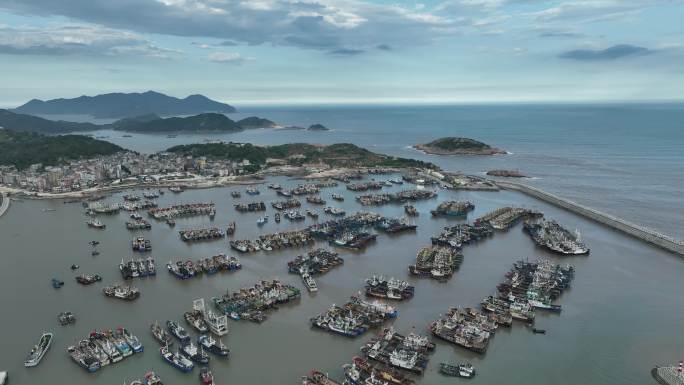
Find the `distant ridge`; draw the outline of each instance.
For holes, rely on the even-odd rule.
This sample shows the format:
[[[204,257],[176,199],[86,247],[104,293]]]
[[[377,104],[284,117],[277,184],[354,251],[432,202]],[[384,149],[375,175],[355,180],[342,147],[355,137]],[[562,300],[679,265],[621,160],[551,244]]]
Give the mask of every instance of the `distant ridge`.
[[[69,99],[59,98],[45,101],[34,99],[12,111],[24,114],[34,114],[57,115],[67,114],[88,115],[98,118],[125,118],[152,114],[161,115],[188,115],[209,112],[230,113],[237,112],[233,106],[212,100],[202,95],[197,94],[181,99],[153,91],[149,91],[142,93],[111,93],[94,96],[83,96]]]

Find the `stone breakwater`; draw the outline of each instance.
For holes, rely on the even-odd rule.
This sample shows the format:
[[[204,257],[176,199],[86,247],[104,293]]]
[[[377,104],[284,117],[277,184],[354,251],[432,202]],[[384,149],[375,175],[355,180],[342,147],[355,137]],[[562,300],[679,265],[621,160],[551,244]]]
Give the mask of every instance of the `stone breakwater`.
[[[10,204],[10,199],[7,195],[3,194],[0,194],[0,217],[1,217],[6,213],[9,208]]]
[[[521,192],[590,219],[632,236],[648,243],[659,247],[679,255],[684,256],[684,242],[647,228],[637,225],[616,217],[579,204],[530,186],[518,183],[497,181],[496,183],[502,188]]]

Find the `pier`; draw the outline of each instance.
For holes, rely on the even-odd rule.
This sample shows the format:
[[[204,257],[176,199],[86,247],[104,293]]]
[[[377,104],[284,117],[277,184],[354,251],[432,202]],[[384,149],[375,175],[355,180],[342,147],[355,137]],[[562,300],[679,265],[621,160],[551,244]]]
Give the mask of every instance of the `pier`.
[[[6,212],[9,208],[10,204],[10,199],[6,194],[0,193],[0,217],[2,217]]]
[[[521,192],[528,195],[593,220],[646,242],[664,249],[684,257],[684,242],[658,232],[624,220],[555,195],[527,185],[518,183],[497,181],[496,184],[502,188]]]

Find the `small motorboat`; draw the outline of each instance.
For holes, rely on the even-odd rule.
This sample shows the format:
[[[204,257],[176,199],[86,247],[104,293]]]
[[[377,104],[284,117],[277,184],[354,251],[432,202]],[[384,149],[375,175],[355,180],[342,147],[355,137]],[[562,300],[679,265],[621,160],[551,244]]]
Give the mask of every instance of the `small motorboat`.
[[[203,385],[214,385],[214,381],[212,372],[210,371],[208,367],[202,367],[200,371],[199,376],[200,380]]]
[[[79,269],[79,265],[76,264],[72,264],[71,266],[71,270],[75,270]]]
[[[263,216],[265,217],[262,217],[257,220],[257,224],[258,226],[262,226],[268,222],[268,216]]]
[[[57,289],[61,288],[64,284],[64,281],[58,280],[60,279],[53,278],[52,280],[52,284],[53,288]]]
[[[533,328],[532,330],[534,334],[546,334],[546,330],[545,329],[541,329]]]

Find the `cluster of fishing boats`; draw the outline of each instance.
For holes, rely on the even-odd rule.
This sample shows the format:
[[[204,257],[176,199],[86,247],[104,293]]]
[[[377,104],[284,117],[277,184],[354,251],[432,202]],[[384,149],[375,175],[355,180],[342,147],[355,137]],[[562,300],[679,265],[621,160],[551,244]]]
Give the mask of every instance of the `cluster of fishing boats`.
[[[150,222],[144,219],[140,218],[136,219],[131,220],[133,221],[127,221],[125,224],[127,229],[130,230],[148,230],[152,227]]]
[[[68,311],[64,311],[59,314],[57,318],[61,326],[72,325],[70,324],[75,324],[76,320],[76,317],[72,312]]]
[[[94,331],[87,338],[80,341],[76,344],[68,347],[67,350],[73,361],[86,370],[90,372],[95,372],[107,365],[117,363],[131,356],[135,353],[142,353],[144,348],[138,337],[133,334],[127,329],[120,327],[114,330],[108,330],[101,332]]]
[[[526,220],[524,223],[524,229],[532,238],[537,245],[545,248],[553,252],[563,255],[580,255],[589,254],[590,250],[581,240],[579,231],[573,233],[563,227],[554,221],[549,221],[542,218],[536,220]]]
[[[216,239],[225,237],[226,233],[225,231],[216,227],[209,228],[195,229],[180,230],[179,233],[180,239],[185,242],[190,242]]]
[[[326,203],[326,201],[319,196],[315,195],[317,196],[308,196],[306,199],[307,202],[313,204],[321,205],[325,205]]]
[[[445,246],[453,248],[460,249],[465,245],[490,237],[494,234],[493,228],[487,223],[481,223],[479,224],[460,224],[445,227],[441,233],[432,237],[431,240],[433,245]]]
[[[542,213],[528,209],[506,206],[494,210],[475,220],[474,222],[476,225],[487,224],[497,230],[507,230],[519,222],[523,219],[527,219],[541,217]]]
[[[209,276],[221,271],[235,271],[243,268],[238,258],[233,256],[228,256],[224,254],[219,254],[208,258],[201,259],[195,262],[191,260],[183,261],[170,261],[167,265],[167,270],[174,276],[179,279],[183,280],[199,276],[205,273]]]
[[[211,298],[214,304],[218,310],[232,319],[237,320],[246,319],[258,323],[265,321],[267,317],[265,312],[270,310],[277,309],[278,305],[289,303],[301,297],[301,293],[300,289],[290,285],[285,284],[277,280],[272,280],[268,281],[264,280],[251,287],[242,288],[238,291],[232,293],[228,292],[224,296]]]
[[[338,208],[329,206],[324,208],[324,212],[327,214],[334,216],[345,216],[346,214],[345,210]]]
[[[242,203],[236,204],[234,206],[235,210],[239,212],[251,212],[264,211],[266,210],[266,206],[264,202],[263,201],[261,202]]]
[[[435,192],[430,190],[420,189],[414,189],[410,190],[406,190],[395,193],[387,194],[370,194],[357,196],[356,199],[361,205],[382,205],[390,203],[405,203],[411,201],[425,200],[433,198],[438,194]]]
[[[451,308],[447,313],[432,323],[429,327],[429,329],[433,335],[441,339],[456,345],[478,353],[482,353],[486,352],[490,340],[497,328],[497,324],[492,317],[487,314],[473,308]]]
[[[423,248],[417,253],[416,264],[410,265],[408,269],[411,274],[423,277],[428,277],[439,280],[449,279],[460,266],[463,260],[463,255],[456,249],[450,247],[436,246],[428,246]]]
[[[154,260],[151,256],[145,259],[139,258],[138,259],[132,258],[127,262],[122,258],[119,268],[123,279],[126,280],[134,278],[154,276],[156,275],[156,265]]]
[[[136,288],[128,285],[115,284],[103,288],[103,294],[108,297],[130,301],[137,299],[140,295],[140,291]]]
[[[417,229],[417,225],[413,224],[406,218],[384,218],[377,223],[376,222],[375,228],[382,231],[392,234],[408,231],[413,231]]]
[[[312,235],[308,230],[292,230],[294,231],[279,232],[260,235],[258,239],[252,240],[234,240],[229,242],[231,248],[243,253],[251,252],[255,252],[260,250],[269,251],[276,249],[305,246],[314,242]]]
[[[462,217],[467,215],[470,211],[474,210],[475,207],[473,203],[469,201],[448,201],[440,203],[434,210],[431,210],[431,214],[436,217],[440,216],[455,217]]]
[[[387,304],[376,301],[369,302],[364,300],[357,296],[352,296],[349,302],[342,306],[338,306],[334,304],[324,312],[310,319],[312,326],[337,334],[349,337],[355,337],[364,333],[371,327],[377,327],[382,325],[386,320],[397,317],[398,312],[394,307]]]
[[[326,273],[335,267],[343,264],[344,260],[338,256],[338,254],[329,250],[320,248],[311,251],[305,256],[298,256],[293,260],[287,263],[289,272],[295,274],[299,274],[305,287],[312,293],[318,290],[317,285],[313,277],[317,275],[321,275]]]
[[[536,309],[557,312],[561,312],[561,306],[552,303],[569,287],[574,277],[574,268],[569,265],[563,267],[546,259],[540,259],[535,262],[517,261],[506,275],[506,279],[497,286],[498,297],[512,303],[526,303]]]
[[[202,202],[200,203],[188,203],[172,205],[167,207],[153,208],[148,210],[148,214],[154,218],[160,220],[172,219],[182,217],[207,215],[211,218],[215,217],[216,209],[214,202]]]
[[[364,248],[371,242],[376,240],[377,235],[366,231],[352,231],[343,234],[335,239],[329,241],[329,244],[333,246],[351,249],[355,250],[359,250]]]
[[[274,209],[281,211],[301,207],[301,203],[299,200],[295,199],[288,199],[288,200],[272,202],[271,204]]]
[[[383,330],[375,337],[368,341],[360,350],[370,359],[395,368],[408,371],[417,374],[422,374],[426,368],[429,361],[429,357],[428,353],[435,349],[435,344],[427,337],[412,333],[405,336],[396,332],[394,328],[390,327]]]
[[[357,192],[361,192],[371,190],[378,190],[382,189],[385,184],[381,182],[375,181],[369,181],[362,183],[351,183],[346,185],[346,189],[352,191]],[[393,185],[390,182],[389,186]]]
[[[370,278],[366,279],[365,292],[367,296],[397,300],[403,300],[412,298],[415,290],[413,286],[409,285],[407,282],[393,278],[387,279],[383,276],[374,275]]]

